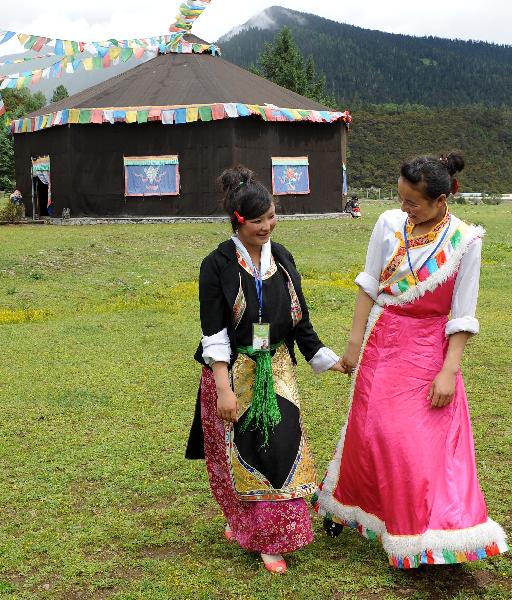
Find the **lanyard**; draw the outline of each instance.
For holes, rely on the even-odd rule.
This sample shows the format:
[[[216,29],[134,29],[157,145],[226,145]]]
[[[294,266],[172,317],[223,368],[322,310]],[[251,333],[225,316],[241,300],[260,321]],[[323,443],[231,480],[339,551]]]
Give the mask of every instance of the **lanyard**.
[[[409,243],[407,235],[407,223],[408,219],[406,219],[404,224],[403,233],[409,267],[411,273],[413,277],[416,284],[419,284],[412,266],[409,249]],[[449,220],[446,226],[442,236],[440,240],[434,249],[423,263],[417,271],[421,270],[435,254],[445,239],[450,227],[451,221],[451,214]]]
[[[255,283],[257,296],[258,300],[258,309],[259,323],[263,322],[262,321],[263,301],[263,288],[261,272],[256,269],[256,267],[253,267],[253,275]]]

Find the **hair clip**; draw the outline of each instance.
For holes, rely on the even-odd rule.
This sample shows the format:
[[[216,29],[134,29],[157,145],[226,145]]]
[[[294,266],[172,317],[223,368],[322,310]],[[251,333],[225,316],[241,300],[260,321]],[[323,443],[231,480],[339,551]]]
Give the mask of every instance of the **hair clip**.
[[[242,216],[235,210],[234,213],[233,213],[237,220],[239,224],[244,224],[245,222],[245,218]]]

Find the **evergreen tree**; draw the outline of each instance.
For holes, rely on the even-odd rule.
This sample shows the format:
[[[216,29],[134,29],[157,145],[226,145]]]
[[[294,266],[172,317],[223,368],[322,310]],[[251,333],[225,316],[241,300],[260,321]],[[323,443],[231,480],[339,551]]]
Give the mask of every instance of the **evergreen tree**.
[[[69,95],[68,91],[64,85],[60,84],[54,91],[51,99],[51,103],[54,103],[66,98],[70,96]]]
[[[6,111],[4,118],[11,119],[15,119],[39,109],[46,105],[46,97],[40,92],[33,94],[27,89],[24,88],[19,90],[8,89],[2,90],[2,97],[5,105]],[[14,189],[15,184],[14,146],[13,139],[9,129],[2,124],[0,119],[0,189],[8,191]]]
[[[312,55],[306,61],[297,46],[290,28],[284,27],[275,37],[273,42],[266,43],[264,48],[257,62],[257,66],[251,67],[252,72],[288,89],[324,104],[335,106],[335,99],[326,93],[326,76],[317,76],[315,64]]]

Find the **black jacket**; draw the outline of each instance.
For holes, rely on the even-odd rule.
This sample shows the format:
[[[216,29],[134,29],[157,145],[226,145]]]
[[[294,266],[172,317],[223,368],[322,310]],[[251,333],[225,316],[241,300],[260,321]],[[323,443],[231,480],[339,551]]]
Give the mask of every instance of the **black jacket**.
[[[236,254],[236,247],[231,239],[220,244],[217,249],[210,254],[203,260],[200,271],[199,284],[200,314],[203,335],[209,336],[227,328],[232,353],[230,367],[234,364],[237,357],[233,308],[239,289],[239,266]],[[323,345],[310,322],[308,309],[301,287],[301,280],[292,255],[284,246],[271,241],[271,248],[275,261],[287,271],[291,278],[301,306],[302,319],[290,332],[285,341],[293,362],[296,362],[294,347],[295,341],[307,361],[311,360]],[[186,458],[195,459],[204,459],[204,444],[200,413],[200,397],[198,391],[194,418],[186,450]],[[202,357],[203,350],[201,342],[195,354],[195,359],[206,367]]]

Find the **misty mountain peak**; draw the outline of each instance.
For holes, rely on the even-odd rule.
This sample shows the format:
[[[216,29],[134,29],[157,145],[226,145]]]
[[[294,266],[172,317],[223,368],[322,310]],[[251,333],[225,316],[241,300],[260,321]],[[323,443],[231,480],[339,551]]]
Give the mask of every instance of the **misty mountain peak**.
[[[255,29],[272,31],[276,31],[287,25],[303,25],[307,21],[306,16],[298,12],[279,6],[273,6],[267,8],[253,16],[248,21],[241,25],[235,27],[219,39],[220,44],[221,43],[230,39],[242,32],[251,29]]]

